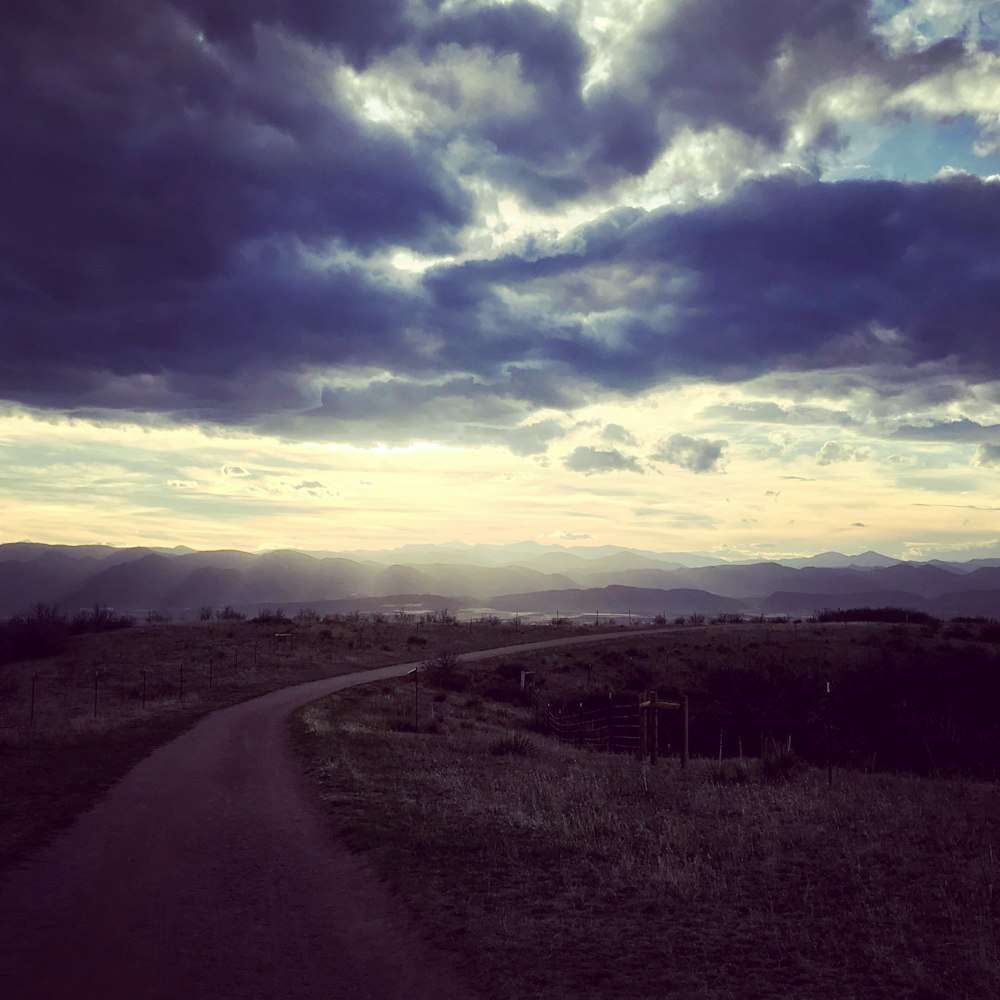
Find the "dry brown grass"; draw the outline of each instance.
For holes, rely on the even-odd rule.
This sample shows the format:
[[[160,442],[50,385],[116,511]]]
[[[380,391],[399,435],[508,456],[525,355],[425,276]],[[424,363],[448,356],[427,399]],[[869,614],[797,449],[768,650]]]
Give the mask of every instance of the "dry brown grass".
[[[556,629],[535,630],[498,625],[431,625],[391,621],[378,623],[353,617],[339,620],[294,622],[280,625],[233,621],[143,625],[124,630],[75,636],[58,656],[0,666],[0,868],[34,848],[96,800],[105,789],[159,745],[181,733],[208,712],[292,684],[426,657],[444,649],[461,652],[556,635]],[[278,633],[293,633],[293,641],[273,638]]]
[[[525,709],[484,697],[483,690],[503,684],[486,669],[467,692],[421,691],[423,732],[413,733],[413,684],[404,682],[354,689],[303,711],[295,722],[295,743],[315,776],[339,833],[356,849],[364,850],[404,896],[436,939],[471,956],[489,995],[507,1000],[580,997],[825,998],[979,998],[1000,996],[1000,942],[995,879],[1000,798],[992,785],[880,775],[839,773],[831,790],[824,774],[807,771],[791,782],[768,782],[754,763],[698,761],[685,773],[671,760],[652,768],[633,759],[579,751],[531,734],[524,745]],[[549,668],[560,674],[563,655],[548,654]]]

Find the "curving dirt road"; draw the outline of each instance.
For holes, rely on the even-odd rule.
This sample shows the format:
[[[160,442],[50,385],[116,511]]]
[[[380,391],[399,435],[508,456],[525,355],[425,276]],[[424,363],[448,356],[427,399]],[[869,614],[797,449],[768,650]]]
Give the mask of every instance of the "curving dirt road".
[[[416,664],[406,663],[287,688],[210,715],[184,735],[155,751],[36,857],[0,878],[0,996],[14,1000],[345,1000],[464,1000],[474,994],[460,966],[425,943],[401,904],[361,860],[334,841],[320,807],[288,748],[288,718],[299,707],[346,687],[401,676]],[[463,654],[464,662],[544,647],[598,641],[609,636],[584,636]]]

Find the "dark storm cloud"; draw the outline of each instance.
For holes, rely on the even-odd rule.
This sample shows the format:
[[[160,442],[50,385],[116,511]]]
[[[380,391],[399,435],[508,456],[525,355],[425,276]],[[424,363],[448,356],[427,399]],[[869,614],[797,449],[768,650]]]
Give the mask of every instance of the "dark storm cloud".
[[[205,44],[198,36],[200,15],[189,20],[165,3],[115,6],[32,5],[10,19],[0,43],[5,69],[0,141],[4,150],[0,196],[0,318],[8,343],[1,376],[6,392],[31,401],[76,385],[87,370],[125,372],[234,369],[243,351],[305,362],[320,357],[334,362],[361,330],[383,336],[387,310],[396,319],[399,303],[355,269],[304,267],[303,254],[339,244],[361,252],[402,244],[424,250],[449,249],[468,208],[465,197],[434,160],[388,132],[361,125],[330,85],[325,52],[281,31],[255,32],[253,47]],[[241,6],[213,7],[204,32],[235,39],[246,13]],[[282,24],[303,27],[277,4],[257,6]]]
[[[895,430],[890,437],[912,441],[967,442],[995,441],[1000,436],[1000,424],[984,425],[966,418],[948,421],[933,421],[923,425],[904,424]]]
[[[569,409],[601,390],[636,392],[675,375],[735,379],[772,370],[859,364],[890,354],[904,361],[957,357],[967,371],[994,366],[1000,349],[987,319],[1000,304],[996,276],[1000,186],[962,179],[932,185],[756,183],[722,203],[679,214],[622,209],[557,247],[438,268],[397,285],[370,258],[400,246],[431,254],[460,250],[473,207],[461,184],[467,175],[505,180],[539,202],[555,201],[645,170],[678,125],[723,123],[775,143],[812,87],[847,67],[910,80],[960,56],[953,46],[894,62],[873,39],[856,1],[663,4],[612,63],[612,74],[583,94],[589,54],[566,18],[523,2],[440,13],[438,3],[332,4],[316,0],[30,3],[8,4],[1,42],[0,173],[0,397],[44,407],[169,412],[191,419],[246,423],[307,409],[301,425],[397,419],[408,412],[519,426],[531,405]],[[511,56],[535,101],[526,112],[459,121],[446,136],[418,129],[407,139],[360,117],[336,85],[336,66],[370,67],[401,47],[424,58],[456,49]],[[395,381],[375,395],[323,384],[317,372],[340,368],[392,372]],[[469,149],[458,178],[446,148],[455,138]],[[508,446],[534,450],[544,434],[523,430]]]
[[[183,11],[200,27],[209,40],[231,46],[242,52],[253,52],[255,48],[255,27],[280,25],[291,32],[335,46],[343,52],[354,66],[363,66],[377,53],[385,51],[405,39],[412,28],[406,15],[407,0],[366,0],[362,3],[334,2],[327,0],[174,0],[174,6]]]
[[[677,374],[734,381],[777,369],[806,370],[884,363],[950,362],[967,375],[989,377],[1000,361],[994,321],[1000,307],[1000,185],[963,177],[922,184],[883,182],[802,183],[780,178],[748,184],[730,200],[683,213],[616,214],[568,239],[564,253],[529,261],[514,256],[443,269],[427,279],[441,327],[489,330],[484,356],[510,348],[570,369],[608,387],[637,390]],[[522,314],[501,302],[512,290],[526,307]]]

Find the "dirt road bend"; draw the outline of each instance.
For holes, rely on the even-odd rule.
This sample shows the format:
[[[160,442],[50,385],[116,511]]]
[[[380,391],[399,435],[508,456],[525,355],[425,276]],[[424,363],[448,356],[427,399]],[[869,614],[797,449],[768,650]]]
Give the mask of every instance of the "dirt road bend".
[[[0,996],[12,1000],[337,1000],[462,1000],[474,995],[464,969],[424,941],[402,905],[360,859],[331,838],[322,809],[290,752],[287,721],[295,710],[323,696],[355,685],[404,675],[416,664],[406,663],[287,688],[210,715],[185,734],[151,754],[38,855],[0,877]],[[464,654],[465,662],[535,648],[597,640],[588,636]]]

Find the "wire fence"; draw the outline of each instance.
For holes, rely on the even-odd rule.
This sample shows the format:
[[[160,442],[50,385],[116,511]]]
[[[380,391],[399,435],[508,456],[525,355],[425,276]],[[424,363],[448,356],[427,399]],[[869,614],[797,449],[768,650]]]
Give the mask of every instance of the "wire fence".
[[[676,702],[658,702],[655,694],[617,693],[566,701],[547,700],[538,689],[526,688],[525,696],[534,709],[536,724],[541,731],[563,742],[611,753],[650,754],[655,757],[657,752],[669,754],[676,750],[685,762],[687,757],[687,714],[686,699]],[[662,711],[668,708],[682,709],[680,714]]]

